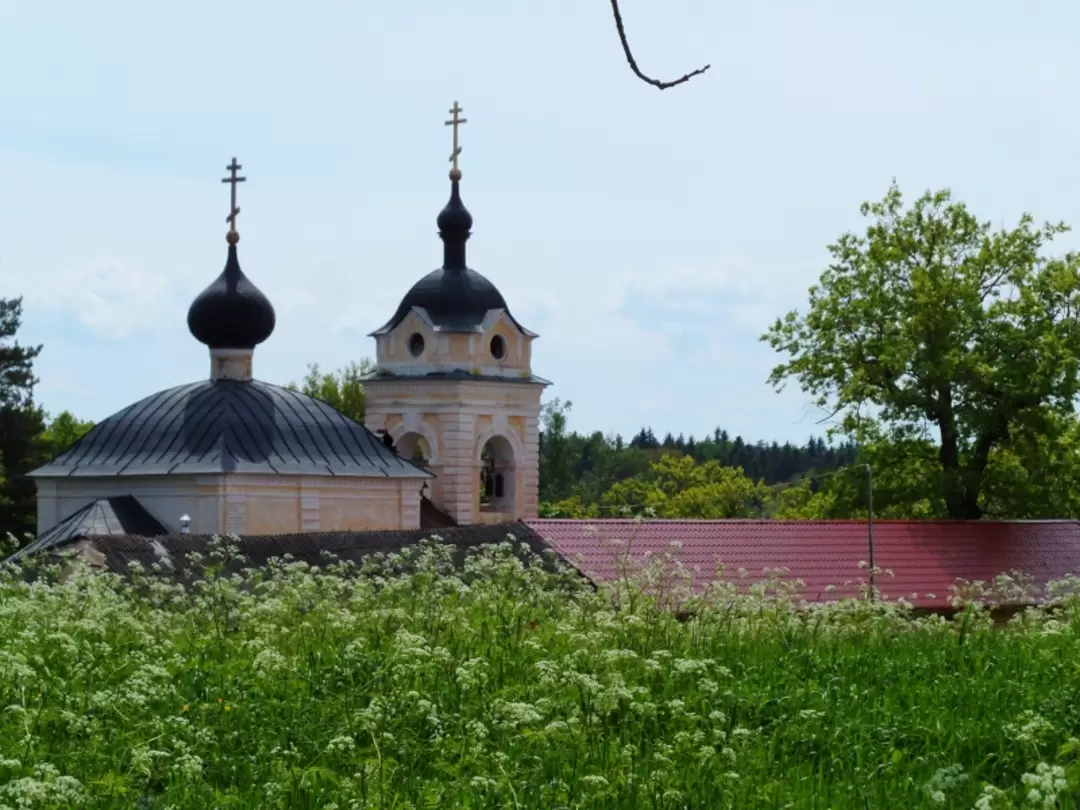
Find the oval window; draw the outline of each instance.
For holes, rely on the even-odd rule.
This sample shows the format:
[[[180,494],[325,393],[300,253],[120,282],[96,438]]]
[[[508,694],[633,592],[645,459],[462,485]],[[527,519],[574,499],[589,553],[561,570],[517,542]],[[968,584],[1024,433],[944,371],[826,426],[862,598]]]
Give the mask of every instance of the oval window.
[[[498,360],[502,360],[506,356],[507,348],[505,339],[500,335],[495,335],[490,342],[490,350],[493,357]]]
[[[425,341],[423,336],[418,333],[414,333],[409,337],[408,346],[410,352],[413,357],[418,357],[423,353],[425,346]]]

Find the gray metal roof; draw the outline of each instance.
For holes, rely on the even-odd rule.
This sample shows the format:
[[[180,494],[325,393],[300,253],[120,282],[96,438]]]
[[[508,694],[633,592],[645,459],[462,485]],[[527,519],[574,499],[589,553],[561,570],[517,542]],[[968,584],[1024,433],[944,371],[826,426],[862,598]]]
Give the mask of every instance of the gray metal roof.
[[[431,479],[432,474],[397,456],[366,428],[324,402],[292,390],[259,381],[206,380],[158,392],[100,422],[78,442],[48,464],[29,474],[39,478],[246,473]]]
[[[10,557],[8,561],[14,561],[33,554],[62,547],[82,538],[90,536],[108,536],[129,535],[152,536],[167,533],[167,529],[150,514],[134,496],[124,495],[95,500],[73,513]]]

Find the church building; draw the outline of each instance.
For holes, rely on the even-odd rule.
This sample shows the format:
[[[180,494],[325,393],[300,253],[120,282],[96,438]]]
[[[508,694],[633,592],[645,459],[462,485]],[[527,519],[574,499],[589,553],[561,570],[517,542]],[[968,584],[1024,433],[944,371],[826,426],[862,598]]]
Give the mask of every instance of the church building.
[[[191,571],[191,556],[221,534],[236,536],[235,571],[284,555],[317,566],[333,559],[360,562],[370,554],[396,551],[436,535],[462,550],[511,538],[535,551],[550,552],[594,582],[619,578],[648,561],[669,561],[675,543],[681,572],[699,572],[698,584],[713,580],[740,587],[779,575],[813,602],[860,596],[875,588],[884,598],[903,598],[923,610],[953,611],[953,589],[1015,571],[1039,586],[1080,572],[1080,521],[1007,521],[563,520],[538,518],[539,424],[541,394],[548,382],[532,374],[532,345],[537,336],[518,321],[493,283],[467,265],[466,248],[473,221],[462,200],[458,136],[461,108],[454,102],[449,200],[436,219],[444,253],[442,266],[416,281],[387,321],[373,332],[377,365],[365,381],[366,424],[360,424],[319,399],[253,378],[253,351],[272,337],[276,316],[270,301],[241,270],[238,253],[237,161],[228,166],[232,188],[225,270],[191,303],[186,320],[191,334],[210,349],[209,378],[156,392],[99,423],[77,443],[33,474],[38,486],[38,537],[8,559],[16,563],[31,555],[83,559],[93,568],[123,574],[134,564],[172,576]],[[998,602],[1009,609],[1043,600],[1045,595],[1017,596],[1013,587]],[[752,579],[726,579],[725,571],[745,571]]]
[[[240,167],[234,157],[225,180],[232,188],[225,269],[190,305],[187,321],[191,334],[210,349],[210,377],[153,394],[100,422],[76,444],[32,474],[38,487],[37,545],[53,545],[53,534],[107,532],[263,535],[289,533],[413,529],[456,524],[498,523],[537,516],[538,494],[538,429],[541,393],[548,382],[531,374],[531,345],[536,336],[516,320],[496,286],[466,264],[466,246],[473,221],[461,198],[458,133],[460,107],[454,102],[450,200],[436,218],[443,247],[443,265],[420,279],[406,294],[390,319],[374,332],[377,367],[365,382],[366,426],[317,399],[252,377],[254,349],[272,336],[276,318],[272,304],[239,267],[236,194]]]

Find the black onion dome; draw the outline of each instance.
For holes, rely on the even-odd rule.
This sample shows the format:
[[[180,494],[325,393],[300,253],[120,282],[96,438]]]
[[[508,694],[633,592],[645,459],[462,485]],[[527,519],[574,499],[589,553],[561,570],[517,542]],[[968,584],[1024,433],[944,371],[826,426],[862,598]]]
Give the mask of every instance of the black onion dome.
[[[395,328],[414,307],[423,309],[435,327],[445,331],[475,331],[491,309],[503,309],[509,311],[503,296],[490,280],[466,266],[465,244],[469,237],[473,221],[460,196],[460,174],[451,171],[451,197],[436,219],[440,237],[445,245],[443,267],[433,271],[418,281],[403,298],[393,317],[382,327],[371,334],[382,334]],[[510,314],[511,319],[524,330]]]
[[[267,297],[243,274],[238,261],[236,245],[230,242],[226,264],[222,273],[191,303],[187,318],[189,329],[194,337],[212,349],[251,349],[263,342],[273,333],[276,319],[273,307]]]
[[[460,270],[441,268],[431,272],[418,281],[405,295],[393,317],[383,329],[391,329],[403,320],[414,307],[423,308],[435,326],[448,331],[472,331],[482,322],[490,309],[507,309],[505,300],[494,284],[478,272],[467,268]]]
[[[453,179],[450,199],[437,217],[437,223],[440,235],[444,243],[460,241],[462,245],[468,239],[473,222],[472,216],[464,205],[460,195],[459,181]]]

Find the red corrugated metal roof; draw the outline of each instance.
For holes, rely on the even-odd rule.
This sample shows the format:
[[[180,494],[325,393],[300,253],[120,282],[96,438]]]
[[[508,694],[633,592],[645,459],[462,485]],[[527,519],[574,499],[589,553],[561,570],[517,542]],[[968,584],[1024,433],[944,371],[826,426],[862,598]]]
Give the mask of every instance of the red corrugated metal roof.
[[[725,578],[734,578],[738,569],[745,568],[750,580],[762,580],[765,569],[788,568],[787,577],[804,580],[806,598],[817,601],[855,593],[860,581],[867,581],[868,543],[866,521],[672,520],[538,520],[525,522],[569,562],[586,574],[601,579],[613,578],[618,562],[620,541],[638,561],[646,551],[658,555],[672,550],[672,542],[682,545],[675,555],[686,565],[699,567],[701,581],[712,579],[718,562],[725,565]],[[992,582],[997,575],[1021,570],[1040,586],[1069,574],[1080,574],[1080,521],[888,521],[874,522],[875,565],[893,574],[877,576],[877,588],[888,598],[902,597],[924,607],[947,607],[959,580]],[[835,595],[825,590],[834,585]]]

